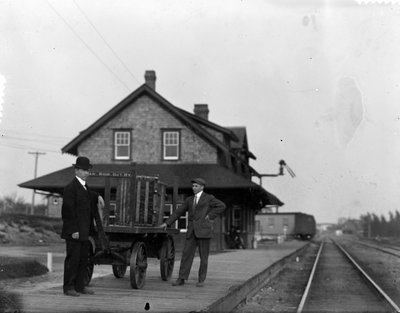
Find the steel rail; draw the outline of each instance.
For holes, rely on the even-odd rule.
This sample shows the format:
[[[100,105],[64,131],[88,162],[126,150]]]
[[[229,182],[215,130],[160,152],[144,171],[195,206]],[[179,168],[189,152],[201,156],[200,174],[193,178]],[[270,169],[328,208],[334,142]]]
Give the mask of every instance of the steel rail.
[[[321,244],[314,263],[313,266],[313,267],[308,280],[307,285],[304,292],[301,300],[296,312],[299,313],[301,313],[304,307],[305,302],[308,296],[309,291],[311,287],[312,281],[313,280],[317,265],[318,265],[319,260],[324,243],[324,240]]]
[[[400,254],[390,251],[387,250],[387,249],[399,252],[400,250],[400,248],[398,247],[394,247],[386,246],[386,245],[381,247],[377,246],[376,245],[372,243],[362,242],[350,239],[347,239],[345,240],[350,241],[357,244],[372,248],[390,255],[392,255],[400,258]]]
[[[394,301],[376,284],[373,280],[358,264],[344,248],[339,244],[332,239],[331,239],[334,244],[345,254],[352,263],[363,275],[372,285],[386,300],[396,311],[396,312],[400,312],[400,309]]]

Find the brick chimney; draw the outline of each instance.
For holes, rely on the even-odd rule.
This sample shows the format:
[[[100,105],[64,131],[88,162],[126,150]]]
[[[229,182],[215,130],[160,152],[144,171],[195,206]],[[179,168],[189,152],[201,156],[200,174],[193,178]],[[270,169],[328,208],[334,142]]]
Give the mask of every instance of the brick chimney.
[[[156,76],[156,75],[155,71],[151,70],[147,70],[145,73],[145,82],[148,86],[154,90],[155,90]]]
[[[208,108],[208,104],[195,104],[194,107],[194,114],[199,117],[204,118],[202,119],[208,120],[209,109]]]

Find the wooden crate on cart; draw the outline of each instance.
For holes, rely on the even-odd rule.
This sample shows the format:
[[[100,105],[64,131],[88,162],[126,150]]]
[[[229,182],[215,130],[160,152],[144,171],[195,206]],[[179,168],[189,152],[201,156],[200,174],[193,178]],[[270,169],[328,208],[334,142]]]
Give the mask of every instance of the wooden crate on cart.
[[[98,225],[98,236],[92,240],[92,248],[88,270],[88,277],[87,282],[89,282],[93,273],[94,264],[111,264],[115,278],[122,278],[125,274],[128,266],[130,266],[130,279],[132,288],[138,289],[144,287],[147,265],[147,256],[160,259],[160,271],[162,280],[169,280],[173,271],[175,255],[174,243],[172,235],[180,232],[176,229],[165,229],[158,227],[163,221],[166,189],[167,185],[159,180],[158,176],[136,176],[136,167],[132,164],[130,172],[91,172],[91,177],[99,177],[104,178],[104,196],[105,206],[102,215],[102,225]]]

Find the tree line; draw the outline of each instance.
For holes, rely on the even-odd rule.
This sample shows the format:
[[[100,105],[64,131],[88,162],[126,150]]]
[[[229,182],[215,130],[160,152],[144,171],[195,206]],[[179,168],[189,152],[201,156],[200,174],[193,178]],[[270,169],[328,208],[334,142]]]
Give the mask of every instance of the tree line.
[[[31,209],[31,203],[26,202],[23,197],[19,196],[15,193],[1,197],[0,198],[0,214],[29,214]],[[38,204],[34,206],[34,215],[45,215],[47,209],[46,205],[42,204]]]
[[[361,215],[360,219],[363,235],[367,237],[400,237],[400,214],[399,210],[394,212],[389,212],[389,217],[387,218],[382,215],[379,216],[374,213],[368,213],[364,215]]]

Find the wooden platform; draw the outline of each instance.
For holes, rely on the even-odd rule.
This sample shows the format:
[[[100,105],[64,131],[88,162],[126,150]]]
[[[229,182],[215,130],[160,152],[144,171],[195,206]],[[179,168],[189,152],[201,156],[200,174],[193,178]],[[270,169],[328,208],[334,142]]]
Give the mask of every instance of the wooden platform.
[[[110,275],[94,278],[91,283],[90,288],[95,291],[95,295],[83,295],[79,297],[69,297],[62,294],[62,279],[58,286],[42,290],[24,290],[22,297],[24,305],[24,312],[189,312],[205,310],[238,288],[276,263],[304,246],[306,242],[290,241],[264,249],[232,250],[210,256],[208,274],[205,286],[201,288],[196,287],[199,258],[195,258],[190,277],[184,286],[173,287],[170,282],[176,279],[179,268],[180,260],[176,261],[172,280],[168,283],[160,279],[159,263],[157,259],[148,259],[149,265],[147,272],[146,283],[143,289],[138,290],[130,288],[129,273],[129,268],[124,278],[118,279],[114,278],[110,265]],[[149,310],[145,309],[148,302]]]

